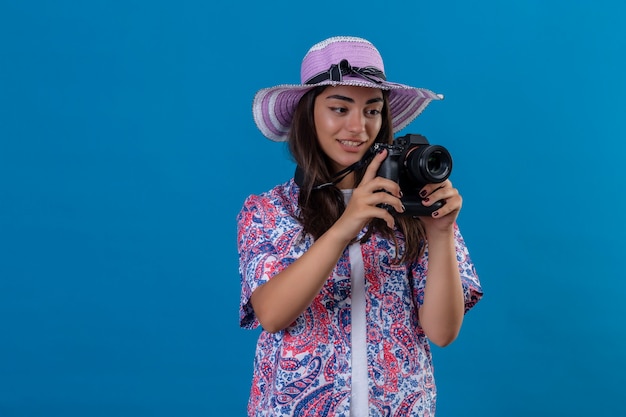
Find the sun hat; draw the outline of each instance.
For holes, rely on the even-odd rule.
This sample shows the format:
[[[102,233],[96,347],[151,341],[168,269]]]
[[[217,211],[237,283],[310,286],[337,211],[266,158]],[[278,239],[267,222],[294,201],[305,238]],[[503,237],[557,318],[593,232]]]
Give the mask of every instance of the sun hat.
[[[375,88],[389,91],[389,103],[394,133],[400,131],[418,116],[432,100],[443,100],[443,95],[434,93],[430,90],[387,81],[384,72],[384,67],[381,55],[374,45],[366,39],[349,36],[335,36],[322,41],[311,47],[303,59],[301,65],[301,84],[284,84],[262,89],[255,94],[253,102],[253,116],[256,124],[265,137],[275,141],[286,141],[297,104],[304,94],[315,87],[323,85],[345,85]]]

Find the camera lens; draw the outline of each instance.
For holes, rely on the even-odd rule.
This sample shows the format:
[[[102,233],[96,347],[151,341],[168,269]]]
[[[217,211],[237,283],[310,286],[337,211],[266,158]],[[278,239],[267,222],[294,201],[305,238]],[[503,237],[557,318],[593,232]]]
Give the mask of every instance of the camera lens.
[[[405,160],[405,165],[409,175],[413,181],[420,184],[437,183],[445,181],[451,173],[452,165],[452,159],[450,154],[444,147],[437,145],[427,145],[416,148],[408,154]]]
[[[441,160],[444,158],[440,151],[436,151],[428,157],[427,164],[427,170],[431,175],[436,176],[440,176],[446,169],[446,164]]]

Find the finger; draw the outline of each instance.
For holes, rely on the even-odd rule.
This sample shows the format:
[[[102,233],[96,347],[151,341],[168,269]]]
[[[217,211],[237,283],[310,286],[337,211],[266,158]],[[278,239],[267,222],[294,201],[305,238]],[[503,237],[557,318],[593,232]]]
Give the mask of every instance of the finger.
[[[380,206],[387,207],[391,207],[398,213],[402,213],[406,210],[400,198],[392,195],[386,192],[376,192],[378,193],[373,193],[366,203],[380,207]]]
[[[375,178],[363,184],[363,189],[367,192],[371,192],[384,191],[400,199],[402,195],[400,187],[398,183],[392,180],[382,177],[375,177]]]
[[[446,198],[450,196],[455,193],[459,192],[453,187],[451,182],[447,180],[441,183],[433,184],[428,184],[421,189],[419,194],[421,198],[425,201],[436,201],[442,198]]]
[[[462,205],[462,198],[459,194],[454,197],[446,200],[446,204],[445,204],[440,208],[432,213],[431,216],[434,218],[441,218],[450,215],[456,216],[461,209]]]
[[[348,222],[351,217],[353,220],[358,219],[359,226],[357,230],[361,230],[371,219],[376,218],[382,219],[390,228],[393,228],[395,224],[395,220],[390,212],[385,208],[372,203],[372,205],[365,201],[362,201],[363,204],[347,209],[341,217],[340,220],[344,220],[344,222]],[[378,193],[382,195],[386,193]]]
[[[458,195],[458,190],[451,188],[441,189],[434,192],[428,196],[422,199],[422,205],[427,206],[427,207],[438,201],[447,200],[452,198]]]
[[[422,188],[419,193],[419,196],[423,198],[429,196],[434,192],[442,188],[452,187],[452,184],[450,180],[447,180],[441,183],[428,184],[423,187]]]
[[[383,162],[387,156],[388,152],[385,148],[382,151],[376,154],[368,166],[363,177],[362,181],[369,181],[377,176],[377,172]]]
[[[382,219],[387,225],[390,229],[394,229],[395,225],[395,220],[391,213],[385,208],[377,208],[377,213],[376,211],[375,217]]]

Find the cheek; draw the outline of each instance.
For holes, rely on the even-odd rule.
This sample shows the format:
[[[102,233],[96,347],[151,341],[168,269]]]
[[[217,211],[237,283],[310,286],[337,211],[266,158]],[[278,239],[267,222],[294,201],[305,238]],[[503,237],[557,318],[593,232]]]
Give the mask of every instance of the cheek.
[[[314,115],[314,120],[316,129],[319,134],[326,132],[332,133],[341,128],[341,124],[339,119],[333,115],[323,111],[316,111]]]
[[[370,136],[377,136],[382,126],[382,120],[379,118],[375,119],[377,120],[372,120],[371,122],[366,125],[366,127],[370,134]]]

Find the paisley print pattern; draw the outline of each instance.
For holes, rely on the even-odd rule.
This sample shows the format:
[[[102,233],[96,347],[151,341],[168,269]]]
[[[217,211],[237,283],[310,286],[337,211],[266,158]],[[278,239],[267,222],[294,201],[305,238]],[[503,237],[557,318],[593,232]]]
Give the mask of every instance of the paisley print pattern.
[[[350,309],[351,305],[350,260],[347,248],[312,305],[286,329],[275,334],[262,331],[257,344],[248,410],[249,416],[349,416],[351,381]],[[376,234],[361,246],[365,271],[368,370],[369,374],[369,417],[434,416],[436,396],[430,345],[417,319],[417,309],[422,304],[428,261],[428,248],[420,260],[411,264],[393,264],[398,249],[400,256],[404,243],[402,235],[397,232],[398,246]],[[241,281],[240,326],[249,329],[258,327],[259,323],[249,302],[252,292],[300,257],[313,243],[312,236],[304,235],[297,219],[298,186],[291,180],[265,193],[248,197],[237,217],[238,231],[239,269]],[[478,277],[460,232],[456,226],[456,249],[464,292],[466,312],[481,299],[482,291]]]

